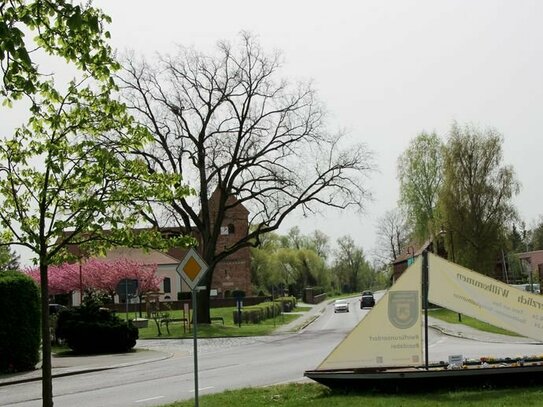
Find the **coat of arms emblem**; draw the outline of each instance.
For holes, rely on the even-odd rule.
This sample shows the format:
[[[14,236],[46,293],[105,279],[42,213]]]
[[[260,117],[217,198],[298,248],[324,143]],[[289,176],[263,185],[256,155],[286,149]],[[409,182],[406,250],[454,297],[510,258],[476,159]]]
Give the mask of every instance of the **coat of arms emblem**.
[[[389,291],[388,310],[388,317],[393,326],[400,329],[406,329],[412,327],[417,322],[420,313],[419,300],[419,291]]]

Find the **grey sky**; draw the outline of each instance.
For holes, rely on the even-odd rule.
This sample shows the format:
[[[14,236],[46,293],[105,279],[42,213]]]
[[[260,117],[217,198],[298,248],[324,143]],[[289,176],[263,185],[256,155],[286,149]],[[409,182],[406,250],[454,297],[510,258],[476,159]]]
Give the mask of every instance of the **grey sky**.
[[[325,218],[293,219],[288,226],[298,224],[307,233],[319,228],[333,239],[349,233],[368,253],[375,244],[374,228],[378,218],[397,205],[398,185],[396,178],[396,160],[413,137],[423,130],[433,131],[445,138],[453,121],[493,127],[504,135],[505,163],[512,164],[523,187],[516,201],[521,217],[530,225],[543,211],[538,203],[541,198],[539,161],[543,156],[543,142],[540,133],[543,128],[543,23],[543,2],[534,0],[499,1],[495,0],[361,1],[227,1],[209,0],[200,2],[123,0],[101,0],[93,2],[113,18],[110,28],[113,45],[121,50],[129,48],[150,58],[155,52],[174,53],[176,43],[211,51],[217,40],[235,40],[240,30],[247,30],[257,35],[266,50],[280,49],[285,57],[284,76],[294,79],[312,80],[329,112],[331,128],[346,129],[353,139],[363,141],[375,153],[379,169],[370,184],[375,197],[365,214],[331,214]]]

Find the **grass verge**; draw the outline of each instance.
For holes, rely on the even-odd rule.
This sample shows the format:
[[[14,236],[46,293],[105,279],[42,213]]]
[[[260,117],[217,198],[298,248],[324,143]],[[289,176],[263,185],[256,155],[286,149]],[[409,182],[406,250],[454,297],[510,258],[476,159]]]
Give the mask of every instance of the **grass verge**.
[[[298,307],[293,310],[293,313],[284,313],[276,317],[265,320],[257,324],[247,324],[243,323],[239,326],[233,322],[233,312],[237,309],[234,307],[227,307],[223,308],[211,308],[211,318],[223,318],[224,323],[216,321],[211,324],[198,324],[198,337],[229,337],[252,336],[261,336],[268,335],[281,325],[287,324],[301,316],[295,313],[308,311],[309,307]],[[148,328],[139,328],[139,339],[147,339],[188,338],[192,338],[192,332],[189,325],[181,322],[176,322],[169,325],[170,335],[163,324],[160,328],[161,336],[158,335],[158,330],[155,321],[150,319],[148,323]],[[170,318],[183,318],[181,309],[174,311],[170,311]]]
[[[482,331],[506,335],[513,336],[520,336],[515,333],[492,325],[462,314],[461,317],[461,323],[459,320],[458,313],[442,308],[429,310],[429,316],[442,320],[449,323],[458,324],[463,324]]]
[[[447,391],[434,391],[422,394],[395,394],[335,392],[321,385],[310,383],[298,384],[279,385],[262,388],[249,388],[198,397],[201,405],[208,407],[222,407],[226,406],[247,407],[266,407],[270,406],[293,407],[349,407],[353,406],[386,407],[394,406],[409,407],[433,407],[438,406],[455,407],[483,406],[488,407],[521,406],[540,406],[543,398],[543,389],[536,387],[497,389],[480,388],[467,390]],[[185,407],[194,406],[194,399],[166,405],[162,407]]]

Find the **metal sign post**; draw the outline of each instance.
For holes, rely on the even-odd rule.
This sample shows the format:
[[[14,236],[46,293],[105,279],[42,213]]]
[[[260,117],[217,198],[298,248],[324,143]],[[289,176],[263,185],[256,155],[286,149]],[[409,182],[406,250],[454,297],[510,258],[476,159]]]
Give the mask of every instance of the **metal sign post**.
[[[138,288],[138,279],[121,279],[118,283],[116,287],[116,292],[121,299],[124,295],[125,302],[126,316],[126,320],[128,323],[128,314],[129,308],[128,299],[136,295]]]
[[[194,359],[194,371],[195,393],[195,407],[199,407],[199,398],[198,394],[199,390],[198,379],[198,366],[197,343],[197,294],[200,289],[204,289],[207,287],[197,287],[191,291],[192,296],[193,316],[192,314],[193,320],[193,345],[194,351],[193,349]]]
[[[195,407],[199,407],[199,397],[198,393],[199,389],[198,380],[198,367],[197,344],[197,295],[199,290],[206,287],[199,287],[198,283],[204,275],[208,269],[208,265],[201,258],[194,248],[192,247],[175,270],[191,289],[193,313],[192,315],[193,321],[194,372],[195,392]]]

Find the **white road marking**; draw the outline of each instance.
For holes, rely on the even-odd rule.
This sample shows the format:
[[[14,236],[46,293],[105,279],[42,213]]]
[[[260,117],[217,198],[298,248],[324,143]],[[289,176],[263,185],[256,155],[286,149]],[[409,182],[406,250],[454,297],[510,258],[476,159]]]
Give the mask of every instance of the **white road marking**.
[[[160,399],[166,397],[164,396],[155,396],[157,397],[153,397],[144,399],[136,400],[135,403],[141,403],[149,401],[154,400]]]
[[[200,391],[212,389],[215,387],[213,386],[208,386],[210,387],[199,388],[198,391]],[[195,390],[191,390],[188,392],[193,393],[195,392]]]

